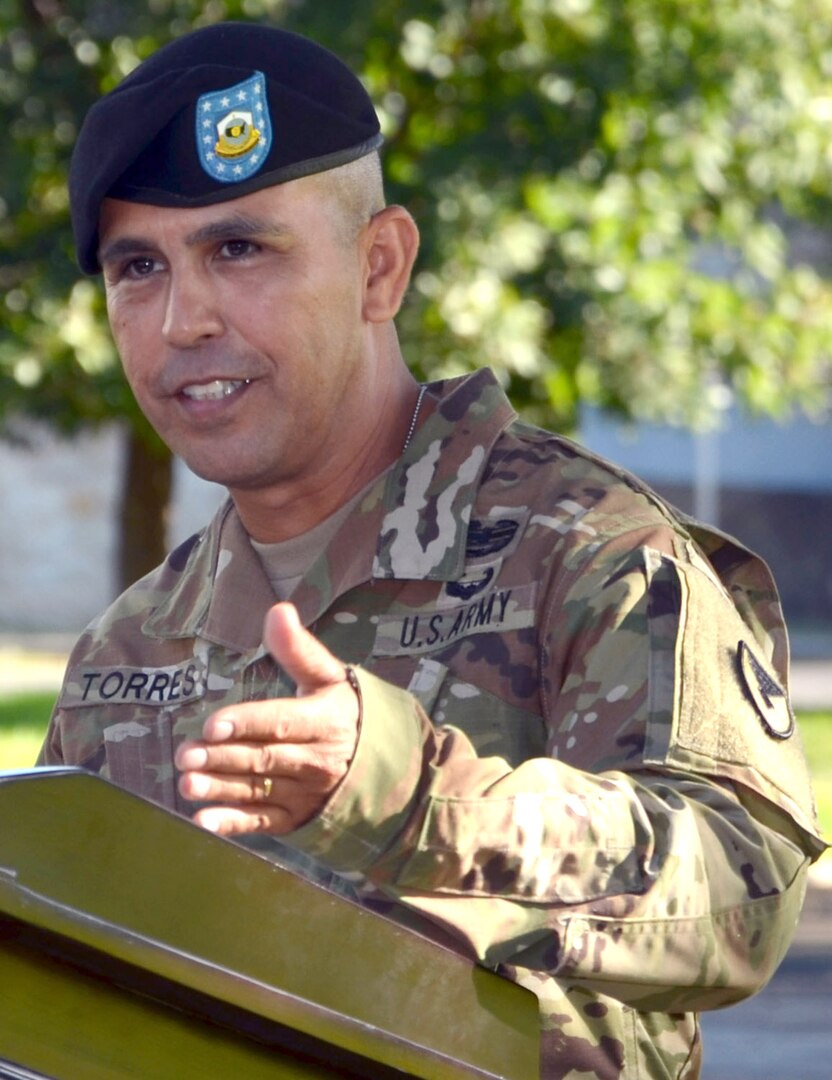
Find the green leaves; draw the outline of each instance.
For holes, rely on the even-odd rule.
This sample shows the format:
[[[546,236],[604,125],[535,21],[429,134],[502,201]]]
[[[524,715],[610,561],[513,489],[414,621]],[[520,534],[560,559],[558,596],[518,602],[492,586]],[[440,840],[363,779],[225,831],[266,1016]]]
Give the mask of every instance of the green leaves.
[[[187,1],[37,4],[0,3],[0,113],[7,136],[0,166],[0,418],[21,411],[50,415],[63,426],[93,422],[128,409],[106,333],[100,297],[75,284],[64,179],[71,145],[87,105],[169,37],[221,18],[258,18],[305,32],[334,49],[364,77],[383,119],[389,197],[411,208],[424,234],[420,259],[400,325],[409,360],[421,375],[450,374],[489,363],[533,419],[569,428],[585,400],[632,416],[706,425],[729,393],[756,410],[781,414],[795,406],[820,414],[829,406],[832,321],[830,202],[832,163],[832,0],[404,0]]]

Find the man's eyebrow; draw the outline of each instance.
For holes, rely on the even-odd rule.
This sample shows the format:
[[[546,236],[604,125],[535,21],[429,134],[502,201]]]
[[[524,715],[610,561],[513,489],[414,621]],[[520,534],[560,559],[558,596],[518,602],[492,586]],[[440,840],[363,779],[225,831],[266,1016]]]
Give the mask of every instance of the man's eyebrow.
[[[187,246],[198,246],[204,243],[251,238],[256,236],[277,238],[288,233],[288,229],[279,223],[262,218],[254,217],[237,212],[207,224],[186,235],[185,242]],[[123,236],[103,245],[99,252],[99,262],[103,264],[128,256],[152,253],[156,249],[156,244],[151,240],[136,236]]]
[[[279,223],[263,218],[254,217],[240,212],[236,212],[225,217],[209,223],[186,235],[185,241],[188,246],[196,246],[208,242],[233,239],[244,239],[256,236],[278,237],[287,233],[287,229]]]
[[[101,265],[131,255],[146,254],[155,247],[151,242],[138,237],[125,236],[103,245],[98,251],[98,260]]]

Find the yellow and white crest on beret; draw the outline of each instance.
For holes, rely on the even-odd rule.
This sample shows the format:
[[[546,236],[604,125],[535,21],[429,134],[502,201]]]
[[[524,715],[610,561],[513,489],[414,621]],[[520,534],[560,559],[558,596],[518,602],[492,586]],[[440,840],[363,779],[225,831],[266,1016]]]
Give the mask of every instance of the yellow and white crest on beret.
[[[215,146],[216,153],[225,158],[235,158],[246,153],[260,142],[261,134],[254,124],[252,114],[248,112],[234,111],[224,118],[217,126],[218,140]]]
[[[204,170],[214,179],[225,183],[235,183],[249,178],[261,168],[271,145],[272,134],[264,74],[256,71],[251,78],[227,88],[201,95],[197,102],[196,117],[196,142],[200,162]]]

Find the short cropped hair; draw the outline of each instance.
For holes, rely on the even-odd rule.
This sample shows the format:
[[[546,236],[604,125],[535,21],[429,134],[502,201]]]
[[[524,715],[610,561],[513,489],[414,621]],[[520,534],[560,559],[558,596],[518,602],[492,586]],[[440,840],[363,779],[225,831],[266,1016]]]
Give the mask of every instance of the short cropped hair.
[[[374,215],[384,208],[385,200],[382,167],[379,154],[374,152],[346,164],[317,174],[313,178],[320,186],[321,190],[331,197],[337,213],[337,224],[340,240],[347,245],[352,244],[362,229]]]

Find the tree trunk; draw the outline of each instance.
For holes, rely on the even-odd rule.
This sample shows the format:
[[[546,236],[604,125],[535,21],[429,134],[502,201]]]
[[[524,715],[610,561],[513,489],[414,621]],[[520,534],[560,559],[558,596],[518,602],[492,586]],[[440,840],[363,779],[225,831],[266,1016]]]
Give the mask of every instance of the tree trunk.
[[[118,562],[119,588],[123,590],[163,561],[167,551],[167,531],[168,509],[172,491],[172,456],[166,447],[149,447],[146,441],[131,427],[126,434],[126,441],[121,502]]]

